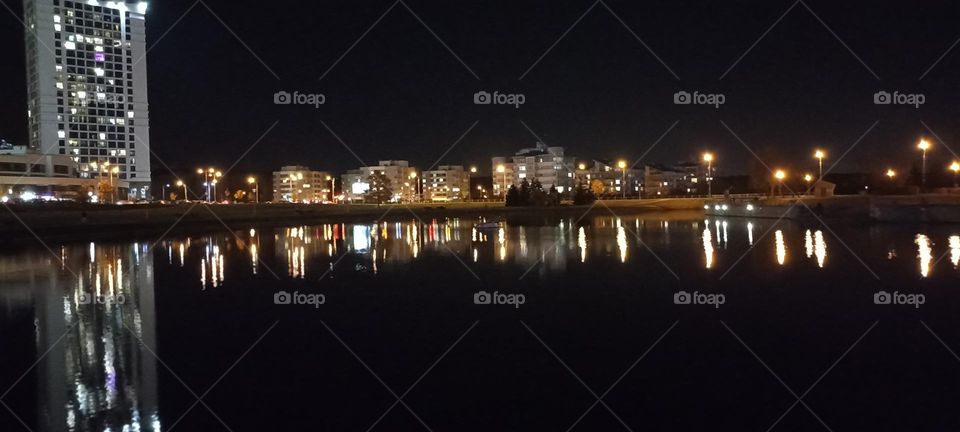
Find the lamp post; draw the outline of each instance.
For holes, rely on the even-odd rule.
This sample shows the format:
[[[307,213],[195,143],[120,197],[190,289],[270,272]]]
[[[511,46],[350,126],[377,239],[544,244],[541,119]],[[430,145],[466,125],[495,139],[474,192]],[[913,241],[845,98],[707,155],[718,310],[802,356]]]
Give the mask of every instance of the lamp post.
[[[418,175],[416,171],[414,171],[409,174],[408,178],[414,182],[414,186],[415,202],[421,202],[422,200],[421,194],[422,188],[418,186],[420,186],[420,180],[418,179]]]
[[[500,189],[501,194],[503,194],[505,198],[506,196],[506,173],[505,166],[501,164],[496,167],[496,172],[501,173],[503,178],[503,182]]]
[[[162,188],[162,193],[161,200],[166,200],[167,195],[166,194],[166,188],[168,188],[172,186],[169,184],[164,184]]]
[[[259,184],[256,178],[252,176],[251,176],[247,178],[248,185],[249,184],[254,185],[255,189],[256,204],[257,203],[259,203]]]
[[[786,178],[786,174],[785,171],[781,170],[777,170],[774,175],[774,176],[778,182],[778,189],[779,193],[781,196],[783,195],[782,190],[784,179]]]
[[[627,163],[623,160],[619,160],[617,166],[621,169],[622,173],[622,177],[621,184],[623,195],[624,200],[626,197],[627,186],[626,183],[626,173]]]
[[[713,154],[708,152],[703,154],[703,159],[707,164],[708,166],[706,179],[708,184],[708,198],[712,198],[712,162],[714,157]]]
[[[825,157],[826,156],[824,151],[820,149],[817,149],[814,154],[814,156],[818,161],[819,175],[817,180],[819,181],[823,180],[823,175],[822,162]]]
[[[188,200],[187,187],[185,183],[181,180],[177,180],[176,184],[178,187],[182,187],[184,191],[184,199],[185,201]]]
[[[953,171],[953,187],[956,188],[958,187],[958,183],[957,178],[959,172],[960,174],[960,162],[956,161],[954,161],[949,167],[950,170]]]
[[[808,173],[804,175],[804,181],[806,182],[807,186],[807,192],[805,193],[809,194],[810,193],[811,183],[813,179],[813,176]]]
[[[885,174],[888,178],[888,179],[892,180],[895,178],[896,174],[896,172],[892,169],[887,169],[886,173]]]
[[[333,176],[327,176],[326,179],[327,180],[331,182],[330,197],[330,201],[335,204],[335,177]]]
[[[922,173],[921,182],[921,192],[925,191],[926,187],[926,153],[930,146],[929,142],[925,139],[921,139],[917,146],[922,152],[922,158],[921,175]]]
[[[470,168],[470,172],[473,173],[477,173],[477,167],[475,166],[471,166]]]

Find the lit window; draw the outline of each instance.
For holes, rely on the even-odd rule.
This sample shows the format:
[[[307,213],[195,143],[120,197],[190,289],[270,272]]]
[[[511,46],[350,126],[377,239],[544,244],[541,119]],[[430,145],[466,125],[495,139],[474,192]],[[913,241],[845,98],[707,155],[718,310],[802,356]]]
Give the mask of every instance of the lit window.
[[[70,41],[68,41],[64,43],[64,47],[69,50],[74,50],[76,47],[75,43]]]

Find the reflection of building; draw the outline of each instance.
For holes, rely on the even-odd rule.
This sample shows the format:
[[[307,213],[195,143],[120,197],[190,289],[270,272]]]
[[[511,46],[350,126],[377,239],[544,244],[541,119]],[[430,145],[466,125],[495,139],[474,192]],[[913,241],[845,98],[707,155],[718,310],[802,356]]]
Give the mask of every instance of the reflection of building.
[[[583,182],[588,187],[592,187],[599,181],[603,186],[603,191],[602,196],[624,196],[623,183],[627,184],[626,197],[638,196],[642,190],[643,176],[643,171],[635,168],[629,168],[625,170],[616,167],[611,161],[603,160],[593,160],[590,164],[584,163],[578,165],[575,177],[576,182]]]
[[[705,193],[706,174],[706,168],[701,164],[693,162],[682,162],[674,165],[654,164],[646,164],[644,168],[644,196],[649,197],[677,195],[692,195]]]
[[[559,192],[567,191],[574,185],[573,178],[574,174],[571,170],[574,161],[572,157],[564,157],[564,147],[549,147],[539,141],[535,147],[522,149],[513,156],[509,158],[498,157],[492,158],[492,170],[494,178],[494,193],[498,194],[513,185],[519,185],[525,178],[529,183],[537,179],[545,191],[556,185]]]
[[[428,201],[448,201],[459,200],[469,198],[470,176],[469,172],[462,166],[456,165],[442,165],[433,170],[423,172],[423,184],[422,189],[424,199]]]
[[[24,0],[24,24],[27,29],[26,47],[28,119],[30,147],[47,155],[66,155],[78,163],[84,177],[106,177],[111,174],[99,170],[106,164],[119,168],[115,175],[119,180],[129,182],[130,199],[149,198],[151,175],[146,61],[143,57],[146,50],[144,17],[147,3],[129,1],[72,1]]]
[[[0,303],[11,304],[9,299],[24,295],[32,297],[32,301],[13,303],[14,307],[33,308],[37,339],[30,337],[36,353],[45,353],[37,365],[38,431],[160,430],[157,402],[157,360],[140,342],[157,351],[153,271],[154,258],[147,244],[127,244],[110,246],[72,246],[61,249],[63,264],[51,260],[47,254],[17,255],[0,258]],[[24,387],[30,381],[24,380],[19,384]]]
[[[96,193],[97,179],[80,178],[76,164],[70,157],[63,155],[42,154],[29,151],[25,146],[13,146],[3,142],[0,146],[0,194],[5,200],[16,199],[31,200],[35,198],[50,197],[76,199],[86,198],[89,192]]]
[[[275,201],[290,202],[305,202],[318,203],[326,201],[332,201],[331,190],[331,177],[329,173],[318,171],[313,171],[304,166],[283,166],[280,171],[273,172],[273,195]]]
[[[380,160],[378,165],[361,167],[358,169],[349,171],[342,176],[344,196],[347,201],[362,201],[366,192],[369,188],[369,177],[375,173],[382,174],[389,180],[389,187],[393,194],[391,201],[416,201],[418,196],[417,185],[417,168],[410,167],[408,161],[402,160]]]

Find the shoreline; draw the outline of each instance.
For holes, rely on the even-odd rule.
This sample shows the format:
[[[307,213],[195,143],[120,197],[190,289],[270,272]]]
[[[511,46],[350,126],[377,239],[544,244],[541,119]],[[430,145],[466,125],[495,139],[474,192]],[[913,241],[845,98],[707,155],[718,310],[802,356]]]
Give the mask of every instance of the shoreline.
[[[566,217],[609,214],[635,214],[649,212],[669,212],[686,213],[685,217],[702,216],[703,198],[677,198],[673,199],[602,201],[595,205],[547,207],[504,207],[503,202],[426,203],[375,205],[353,204],[212,204],[197,202],[173,204],[153,204],[118,206],[86,205],[52,206],[7,206],[6,212],[0,212],[0,239],[6,243],[18,243],[40,239],[68,241],[99,240],[117,238],[151,238],[192,233],[243,229],[251,227],[270,227],[296,225],[351,222],[394,221],[406,219],[465,218],[479,217],[498,218],[533,223]]]

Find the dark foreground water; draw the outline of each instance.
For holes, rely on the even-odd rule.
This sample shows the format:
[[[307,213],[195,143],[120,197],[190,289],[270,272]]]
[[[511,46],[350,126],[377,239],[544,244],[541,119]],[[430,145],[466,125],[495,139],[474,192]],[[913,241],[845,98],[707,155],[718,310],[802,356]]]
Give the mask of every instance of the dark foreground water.
[[[800,226],[788,221],[641,216],[569,218],[507,224],[504,229],[474,230],[474,220],[399,221],[242,230],[154,241],[39,245],[28,250],[3,250],[0,264],[0,430],[64,431],[472,430],[889,430],[940,431],[960,429],[960,269],[960,226]]]

